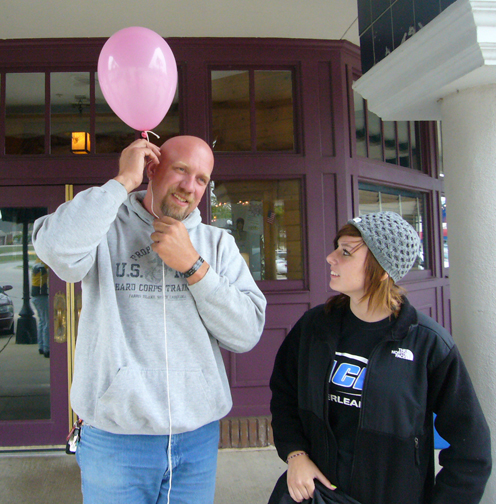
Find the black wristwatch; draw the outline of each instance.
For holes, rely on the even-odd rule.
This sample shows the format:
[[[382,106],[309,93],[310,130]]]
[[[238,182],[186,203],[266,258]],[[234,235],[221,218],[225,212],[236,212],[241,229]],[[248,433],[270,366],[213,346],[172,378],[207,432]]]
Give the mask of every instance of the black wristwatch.
[[[187,271],[183,273],[184,277],[187,278],[191,277],[192,275],[198,271],[202,264],[203,264],[204,260],[200,255],[198,259],[191,268]]]

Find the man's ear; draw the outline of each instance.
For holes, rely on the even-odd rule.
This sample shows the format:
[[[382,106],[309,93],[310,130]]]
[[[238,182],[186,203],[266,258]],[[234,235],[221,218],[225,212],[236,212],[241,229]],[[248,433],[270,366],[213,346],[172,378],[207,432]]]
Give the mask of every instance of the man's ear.
[[[154,178],[156,170],[158,165],[154,164],[150,159],[145,166],[147,176],[149,180],[152,180]]]
[[[386,272],[385,271],[381,277],[381,281],[384,281],[388,279],[389,277],[388,273]]]

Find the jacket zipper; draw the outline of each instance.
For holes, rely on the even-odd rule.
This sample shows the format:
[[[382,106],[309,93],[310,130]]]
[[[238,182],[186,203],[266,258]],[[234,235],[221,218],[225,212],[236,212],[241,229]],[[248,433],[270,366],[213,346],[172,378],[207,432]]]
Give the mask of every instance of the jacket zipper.
[[[356,448],[358,444],[358,440],[363,426],[363,421],[364,399],[366,395],[366,391],[368,382],[369,374],[368,370],[369,370],[372,360],[377,351],[380,346],[394,339],[392,333],[390,337],[379,342],[373,349],[368,359],[367,366],[367,370],[363,386],[361,398],[361,405],[359,415],[359,419],[357,431],[355,440],[354,453],[351,471],[350,475],[350,479],[351,485],[353,482],[353,478],[355,470],[355,466]]]
[[[327,438],[331,435],[334,439],[334,441],[337,445],[334,433],[330,427],[329,418],[329,385],[332,372],[334,368],[335,348],[334,352],[326,373],[326,378],[324,386],[324,418],[326,427],[325,438],[325,450],[326,460],[329,460],[329,441]],[[334,467],[334,471],[335,473],[338,467]]]
[[[420,464],[420,458],[419,441],[418,437],[415,437],[414,439],[415,451],[415,462],[418,467]]]

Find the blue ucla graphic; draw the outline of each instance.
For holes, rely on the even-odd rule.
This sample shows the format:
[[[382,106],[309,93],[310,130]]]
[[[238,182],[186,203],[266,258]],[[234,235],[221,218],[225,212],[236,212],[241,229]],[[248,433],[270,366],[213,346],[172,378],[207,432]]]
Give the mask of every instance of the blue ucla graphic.
[[[330,375],[329,392],[329,401],[345,406],[361,408],[361,398],[368,360],[362,357],[351,354],[336,352],[332,370]]]

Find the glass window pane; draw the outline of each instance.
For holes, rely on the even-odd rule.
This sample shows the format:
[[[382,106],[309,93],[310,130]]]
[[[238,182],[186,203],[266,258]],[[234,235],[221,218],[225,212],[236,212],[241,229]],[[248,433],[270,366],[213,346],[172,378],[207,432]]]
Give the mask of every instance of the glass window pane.
[[[369,111],[368,114],[369,145],[369,158],[383,161],[382,148],[381,119],[374,113]]]
[[[444,177],[443,153],[442,142],[442,125],[441,121],[436,122],[437,136],[437,147],[438,165],[438,169],[439,177]]]
[[[0,395],[0,421],[17,420],[50,419],[50,359],[40,356],[38,342],[39,314],[37,307],[48,311],[48,296],[45,296],[45,302],[35,304],[30,287],[32,280],[31,272],[36,261],[36,256],[31,242],[32,226],[35,219],[47,213],[45,208],[0,208],[0,329],[2,352],[2,364],[0,368],[0,380],[2,393]]]
[[[404,167],[410,167],[410,150],[409,135],[408,122],[404,121],[399,121],[401,122],[397,122],[398,139],[399,157],[399,164]]]
[[[251,129],[250,106],[249,71],[211,71],[212,99],[212,130],[213,150],[218,151],[251,151]]]
[[[256,151],[294,151],[294,128],[293,105],[293,84],[291,71],[254,71],[256,120]]]
[[[447,268],[449,267],[449,261],[448,240],[447,211],[446,213],[447,204],[446,197],[441,195],[442,222],[443,244],[443,253],[444,267]]]
[[[7,73],[6,78],[6,154],[20,155],[29,154],[45,154],[45,73]]]
[[[384,134],[385,154],[385,161],[392,164],[397,164],[396,143],[396,138],[395,121],[383,121]]]
[[[63,73],[51,73],[50,77],[51,81],[50,89],[51,99],[51,155],[85,154],[90,152],[89,134],[90,130],[90,75],[86,72],[76,73],[67,72]]]
[[[365,157],[367,156],[366,145],[366,133],[365,116],[365,112],[364,101],[361,95],[355,91],[353,92],[354,102],[355,125],[356,143],[356,155]]]
[[[360,214],[365,214],[378,212],[382,210],[381,191],[368,190],[359,189],[359,210]]]
[[[234,238],[255,280],[303,280],[302,225],[302,214],[300,200],[300,179],[282,180],[218,181],[212,184],[211,198],[212,212],[212,225],[226,229]]]
[[[412,269],[417,270],[429,269],[428,239],[426,211],[426,198],[424,193],[409,191],[392,187],[376,186],[369,184],[359,183],[359,211],[360,215],[380,211],[393,211],[399,214],[417,230],[421,239],[421,251],[417,260]]]
[[[96,142],[95,150],[97,154],[110,153],[120,153],[126,147],[136,139],[136,132],[130,127],[125,124],[112,110],[107,103],[104,97],[98,82],[95,86],[95,96],[96,118],[95,130]]]
[[[412,157],[412,165],[411,167],[415,169],[420,171],[422,167],[421,162],[421,147],[420,140],[419,123],[411,121],[410,124],[410,138]]]
[[[381,211],[390,211],[402,214],[401,213],[400,196],[397,194],[389,194],[386,192],[381,192]]]

